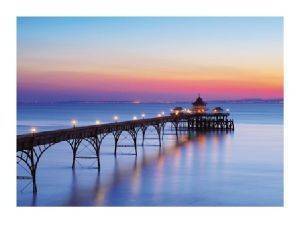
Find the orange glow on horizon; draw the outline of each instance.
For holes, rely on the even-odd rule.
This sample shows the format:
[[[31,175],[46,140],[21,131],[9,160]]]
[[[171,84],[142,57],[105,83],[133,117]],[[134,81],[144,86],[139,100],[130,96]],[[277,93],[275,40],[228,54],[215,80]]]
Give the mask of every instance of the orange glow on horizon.
[[[121,89],[126,92],[136,91],[137,92],[155,92],[196,93],[201,90],[210,95],[222,94],[226,95],[230,92],[232,95],[241,96],[249,94],[252,92],[258,92],[260,95],[270,97],[272,96],[283,97],[283,76],[280,71],[271,73],[256,71],[239,71],[234,74],[228,74],[228,71],[208,75],[204,74],[201,71],[197,74],[184,75],[171,77],[162,75],[153,77],[133,75],[104,75],[100,73],[60,72],[45,72],[39,73],[27,71],[18,76],[18,85],[25,89],[28,89],[41,86],[54,90],[72,90],[97,92],[100,90],[103,92],[113,92]]]

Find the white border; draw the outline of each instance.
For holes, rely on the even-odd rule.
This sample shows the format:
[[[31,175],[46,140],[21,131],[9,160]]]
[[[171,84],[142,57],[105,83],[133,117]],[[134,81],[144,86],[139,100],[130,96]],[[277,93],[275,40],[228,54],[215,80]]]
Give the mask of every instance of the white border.
[[[192,224],[196,223],[211,224],[295,224],[299,223],[299,215],[300,171],[299,142],[297,142],[299,131],[299,76],[300,52],[299,43],[300,39],[299,30],[299,7],[297,1],[255,0],[250,1],[234,0],[211,0],[207,1],[191,0],[154,0],[150,1],[138,0],[108,0],[104,1],[98,0],[21,0],[17,2],[13,1],[1,2],[0,23],[1,28],[0,37],[0,62],[1,68],[0,73],[1,123],[1,170],[1,192],[1,220],[3,224],[17,222],[21,224],[51,224],[55,223],[82,224],[100,223],[105,224],[123,223],[138,224]],[[15,173],[15,135],[16,111],[15,104],[16,94],[15,89],[16,75],[15,16],[34,16],[40,16],[165,16],[284,16],[285,28],[285,128],[284,136],[285,140],[285,208],[247,208],[239,208],[233,207],[225,208],[217,207],[209,208],[205,207],[185,208],[178,207],[166,208],[43,208],[16,208]]]

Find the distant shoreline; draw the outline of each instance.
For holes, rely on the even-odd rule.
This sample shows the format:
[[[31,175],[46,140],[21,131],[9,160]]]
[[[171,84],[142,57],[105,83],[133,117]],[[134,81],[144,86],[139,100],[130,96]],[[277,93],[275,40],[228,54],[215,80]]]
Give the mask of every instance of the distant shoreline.
[[[101,104],[105,103],[118,104],[188,104],[192,102],[188,101],[173,101],[155,102],[129,101],[58,101],[56,102],[19,102],[16,104],[67,104],[74,103],[79,104],[77,103],[86,104]],[[242,99],[238,100],[215,100],[205,101],[209,104],[210,103],[282,103],[285,101],[282,99]]]

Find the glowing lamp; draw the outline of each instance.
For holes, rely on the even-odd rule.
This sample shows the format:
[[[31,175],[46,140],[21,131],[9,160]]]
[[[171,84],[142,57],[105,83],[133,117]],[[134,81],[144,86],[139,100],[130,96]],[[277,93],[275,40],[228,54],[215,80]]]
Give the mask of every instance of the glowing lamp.
[[[231,110],[227,109],[226,108],[226,112],[229,112]]]
[[[118,116],[114,116],[113,119],[116,123],[119,119],[119,117]]]
[[[96,125],[100,125],[101,123],[101,121],[99,120],[97,120],[95,121]]]
[[[37,132],[37,129],[34,127],[33,126],[30,130],[31,133],[33,134]]]
[[[165,115],[165,112],[163,111],[162,110],[161,115]]]
[[[141,114],[141,117],[144,119],[145,118],[145,114],[143,114],[145,113]]]
[[[71,123],[74,129],[77,125],[77,121],[73,119],[72,121],[71,119]]]
[[[161,114],[157,114],[157,117],[161,117],[162,115]]]
[[[137,117],[135,116],[133,116],[133,120],[137,120]]]

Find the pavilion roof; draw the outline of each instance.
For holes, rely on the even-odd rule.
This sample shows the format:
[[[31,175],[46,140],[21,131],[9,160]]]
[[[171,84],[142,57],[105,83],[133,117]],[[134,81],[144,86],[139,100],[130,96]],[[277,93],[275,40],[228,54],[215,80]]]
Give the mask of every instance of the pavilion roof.
[[[205,106],[206,105],[206,101],[205,103],[202,98],[199,96],[198,97],[192,104],[194,106]]]

